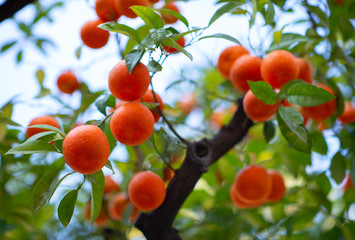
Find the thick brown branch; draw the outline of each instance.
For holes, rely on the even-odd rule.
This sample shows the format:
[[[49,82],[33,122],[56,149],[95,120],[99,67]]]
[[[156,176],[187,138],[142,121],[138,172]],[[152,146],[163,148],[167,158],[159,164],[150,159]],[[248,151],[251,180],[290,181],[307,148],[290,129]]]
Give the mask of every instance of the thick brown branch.
[[[176,230],[172,226],[174,220],[178,212],[185,200],[193,190],[195,185],[204,172],[208,171],[208,167],[215,162],[232,148],[236,144],[241,141],[246,134],[248,130],[252,125],[252,121],[245,115],[240,99],[238,109],[230,123],[222,128],[212,140],[205,139],[195,142],[189,143],[188,146],[185,159],[180,169],[176,171],[175,175],[169,184],[167,190],[167,194],[163,204],[157,209],[149,213],[142,213],[135,223],[136,227],[142,231],[148,240],[179,240],[181,239]]]
[[[12,17],[13,15],[24,7],[31,3],[32,3],[36,0],[7,0],[9,1],[5,1],[1,6],[0,4],[0,22],[1,22],[6,19]]]

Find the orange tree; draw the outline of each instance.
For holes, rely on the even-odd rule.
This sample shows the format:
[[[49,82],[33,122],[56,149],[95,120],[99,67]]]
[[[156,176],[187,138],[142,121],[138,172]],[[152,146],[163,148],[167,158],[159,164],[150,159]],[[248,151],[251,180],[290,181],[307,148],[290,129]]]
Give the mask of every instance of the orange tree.
[[[71,71],[68,80],[58,79],[58,88],[66,94],[81,93],[80,107],[74,108],[43,86],[44,73],[41,69],[35,73],[40,85],[39,100],[51,97],[68,110],[66,114],[55,114],[55,124],[37,120],[27,128],[26,140],[20,125],[11,117],[15,101],[10,99],[1,109],[0,118],[1,163],[0,182],[0,235],[2,239],[43,239],[64,236],[76,239],[96,235],[108,239],[130,239],[142,234],[149,239],[354,239],[355,160],[354,76],[355,39],[353,1],[320,0],[316,6],[311,1],[261,0],[242,1],[224,0],[216,1],[217,9],[206,26],[191,27],[188,20],[181,14],[175,2],[109,0],[96,2],[97,19],[88,21],[80,33],[86,47],[103,48],[110,37],[116,36],[120,55],[107,80],[109,89],[93,92],[85,81],[78,82],[77,78]],[[218,61],[198,71],[198,75],[183,70],[179,79],[171,82],[165,91],[184,91],[193,101],[182,99],[173,105],[168,105],[154,89],[153,81],[164,68],[165,60],[173,54],[183,54],[194,63],[188,48],[199,41],[212,38],[231,41],[233,45],[221,52]],[[247,19],[250,31],[244,43],[230,34],[205,34],[213,24],[231,14]],[[51,11],[63,3],[58,2],[46,7],[35,1],[36,14],[32,23],[27,24],[14,20],[27,39],[44,52],[43,45],[51,40],[35,36],[31,30],[39,21],[50,18]],[[0,7],[0,22],[34,1],[7,0]],[[102,117],[88,117],[83,127],[78,119],[91,110],[93,105]],[[300,12],[301,19],[284,23],[281,19],[291,12]],[[121,175],[120,185],[105,177],[102,168],[110,169],[106,175]],[[304,34],[288,31],[287,25],[303,24]],[[130,20],[120,20],[127,18],[141,18],[144,25],[136,27],[130,26]],[[2,44],[2,53],[19,43],[15,40]],[[198,127],[190,125],[189,119],[199,115]],[[58,234],[58,222],[70,230]],[[17,62],[22,62],[23,48],[16,55]],[[176,29],[174,22],[183,23],[181,29]],[[75,53],[79,59],[82,50],[80,46]],[[74,212],[75,208],[81,206],[80,214]],[[231,25],[238,27],[238,17]],[[259,40],[252,31],[260,32]],[[83,176],[77,182],[74,176]],[[56,209],[58,218],[52,218]],[[84,219],[90,219],[93,228]],[[118,160],[121,154],[128,156]],[[145,98],[146,92],[153,96]],[[188,111],[181,106],[189,106]]]

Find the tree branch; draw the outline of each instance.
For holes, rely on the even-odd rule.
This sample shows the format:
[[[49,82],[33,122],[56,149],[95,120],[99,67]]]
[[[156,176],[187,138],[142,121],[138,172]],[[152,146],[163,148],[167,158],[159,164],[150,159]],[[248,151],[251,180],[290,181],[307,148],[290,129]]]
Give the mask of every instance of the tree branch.
[[[5,1],[1,6],[0,4],[0,22],[1,22],[6,19],[11,17],[17,12],[29,4],[33,3],[36,0],[7,0],[9,1]]]
[[[181,168],[176,171],[174,176],[167,188],[166,197],[162,205],[157,209],[149,213],[141,213],[136,222],[135,226],[142,231],[148,240],[180,240],[181,238],[176,230],[172,227],[174,219],[185,200],[193,190],[195,185],[204,172],[208,171],[209,166],[218,160],[222,156],[228,152],[233,146],[242,140],[253,123],[245,114],[242,103],[242,99],[239,100],[238,108],[231,121],[227,126],[223,126],[222,128],[212,140],[204,139],[194,142],[188,142],[186,156]]]

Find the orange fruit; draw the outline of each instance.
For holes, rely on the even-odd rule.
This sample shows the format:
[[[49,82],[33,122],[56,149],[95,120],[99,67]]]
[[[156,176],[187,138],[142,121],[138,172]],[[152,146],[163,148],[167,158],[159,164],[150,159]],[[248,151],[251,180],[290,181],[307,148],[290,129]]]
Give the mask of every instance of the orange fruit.
[[[181,109],[184,115],[188,115],[191,111],[197,107],[197,98],[195,94],[191,93],[187,93],[183,95],[177,103],[177,107]]]
[[[176,53],[177,51],[178,50],[172,47],[164,46],[163,45],[164,50],[169,53],[172,54],[172,53]],[[185,41],[184,37],[182,37],[177,40],[175,41],[183,48],[185,45]]]
[[[253,81],[261,81],[262,79],[260,71],[260,67],[263,59],[249,55],[242,55],[232,64],[229,75],[229,78],[235,88],[243,92],[247,92],[250,88],[249,87],[248,80]]]
[[[109,201],[108,206],[108,212],[111,218],[117,221],[121,221],[123,216],[124,210],[126,209],[130,202],[128,197],[127,194],[122,192],[117,194]]]
[[[339,116],[337,118],[344,124],[348,124],[354,122],[355,122],[355,107],[353,105],[350,101],[346,101],[344,105],[344,109],[343,113]]]
[[[306,116],[314,120],[319,121],[325,120],[334,114],[336,110],[336,99],[332,100],[320,105],[309,107],[302,107],[302,111],[305,117]],[[335,95],[333,90],[329,87],[324,84],[320,83],[318,83],[315,85],[326,90],[330,92],[331,94]]]
[[[273,88],[280,88],[286,83],[294,79],[298,79],[300,69],[296,59],[293,54],[284,50],[275,50],[267,55],[262,61],[261,68],[261,75],[264,81],[268,82]]]
[[[148,140],[153,132],[154,128],[154,119],[153,115],[150,110],[139,102],[131,102],[125,104],[119,108],[115,110],[111,120],[110,128],[113,135],[117,141],[128,146],[135,146],[143,143]]]
[[[109,219],[105,211],[105,210],[104,206],[102,206],[101,210],[98,216],[94,222],[98,227],[102,227],[106,225],[109,221]],[[85,205],[84,210],[84,217],[86,220],[91,221],[91,217],[90,216],[91,212],[90,207],[90,202],[89,202]]]
[[[81,38],[84,44],[89,47],[95,49],[101,48],[101,47],[105,46],[109,39],[109,32],[97,27],[99,25],[103,23],[104,23],[104,21],[100,19],[96,20],[89,21],[82,26],[81,31]]]
[[[343,190],[346,191],[346,190],[354,187],[351,176],[349,172],[347,172],[341,184]]]
[[[148,171],[140,172],[133,177],[128,186],[129,197],[134,206],[141,210],[145,211],[149,211],[158,208],[163,202],[165,198],[166,192],[164,182],[159,176],[152,172]]]
[[[48,125],[61,129],[61,127],[59,123],[55,118],[51,116],[45,115],[46,116],[37,117],[32,120],[31,121],[28,126],[26,132],[26,138],[30,138],[32,136],[42,132],[48,131],[48,130],[37,128],[28,128],[31,126],[35,125],[44,124]]]
[[[268,174],[271,176],[272,182],[272,186],[271,191],[266,200],[269,202],[276,202],[282,199],[285,194],[286,190],[286,189],[283,178],[281,174],[274,170],[268,170]]]
[[[233,184],[230,189],[230,197],[235,206],[242,209],[254,208],[260,206],[264,204],[264,201],[260,201],[253,203],[244,202],[244,201],[240,199],[240,198],[236,192],[236,189],[234,184]]]
[[[111,176],[105,176],[104,195],[105,194],[107,194],[120,191],[120,186],[113,180]]]
[[[130,218],[129,217],[130,222],[134,222],[138,217],[140,213],[140,210],[137,208],[133,206],[132,212]]]
[[[255,96],[251,91],[252,90],[248,90],[244,97],[243,102],[244,111],[249,118],[254,121],[259,122],[265,121],[271,118],[276,112],[278,107],[279,107],[279,103],[278,102],[274,104],[270,105],[264,103]]]
[[[63,142],[63,154],[65,161],[70,168],[77,172],[84,174],[91,174],[95,173],[100,170],[104,167],[107,161],[110,154],[110,148],[109,143],[107,138],[100,128],[96,126],[92,125],[83,125],[75,128],[70,131],[65,138]]]
[[[127,66],[125,60],[121,60],[120,62],[115,65],[112,69],[109,74],[108,82],[109,88],[113,96],[123,101],[132,101],[136,100],[140,98],[144,95],[148,88],[150,83],[150,76],[149,72],[147,68],[144,64],[139,62],[134,68],[130,75]]]
[[[116,3],[115,5],[116,0],[96,0],[95,5],[95,9],[98,17],[104,21],[106,22],[111,21],[117,21],[120,16],[120,15],[116,9]]]
[[[149,3],[153,4],[159,2],[159,0],[148,0],[149,2]]]
[[[129,8],[132,6],[138,5],[143,6],[148,6],[148,0],[116,0],[116,8],[119,13],[129,18],[136,18],[137,16],[134,12],[134,11]]]
[[[313,80],[313,68],[311,64],[306,60],[301,58],[296,58],[296,61],[299,67],[299,74],[297,78],[305,81],[310,84],[312,84]]]
[[[57,79],[57,85],[60,91],[64,93],[71,94],[76,90],[78,89],[80,85],[78,81],[76,76],[70,71],[66,71],[59,75],[59,76]]]
[[[154,97],[153,93],[151,89],[148,89],[143,96],[140,101],[142,102],[151,103],[156,103],[156,101],[159,103],[159,107],[162,112],[164,108],[164,106],[161,98],[157,92],[154,92],[155,94],[156,99]],[[155,123],[156,122],[158,122],[160,118],[160,116],[158,113],[158,108],[149,109],[153,115]]]
[[[265,201],[268,197],[271,191],[272,187],[272,179],[265,168],[261,166],[257,165],[250,165],[238,172],[234,181],[235,194],[243,201],[247,203],[259,203]]]
[[[243,47],[239,45],[234,45],[236,46],[231,46],[224,49],[219,56],[217,64],[217,69],[221,74],[224,78],[229,79],[230,74],[230,70],[234,62],[241,56],[249,53],[250,52]]]
[[[172,15],[167,13],[161,13],[162,18],[166,25],[167,24],[172,24],[178,21],[178,19]],[[163,9],[166,9],[174,11],[178,13],[180,13],[180,11],[178,7],[176,6],[175,2],[169,2],[163,6]]]

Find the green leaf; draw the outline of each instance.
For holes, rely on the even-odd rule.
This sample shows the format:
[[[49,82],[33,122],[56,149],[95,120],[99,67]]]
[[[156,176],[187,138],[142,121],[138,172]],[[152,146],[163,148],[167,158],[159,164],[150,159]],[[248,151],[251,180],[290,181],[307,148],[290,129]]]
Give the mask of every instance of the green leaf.
[[[27,139],[26,142],[29,142],[34,141],[41,138],[41,140],[46,142],[50,142],[54,140],[64,139],[57,133],[53,131],[45,131],[34,135]]]
[[[79,59],[80,59],[81,56],[82,46],[80,46],[76,49],[75,54],[76,58]]]
[[[142,104],[149,109],[153,109],[159,106],[159,103],[145,102],[141,102],[141,104]]]
[[[273,122],[269,121],[265,121],[264,123],[263,134],[264,132],[264,137],[267,143],[271,141],[274,138],[276,130],[275,132],[275,124],[274,126]]]
[[[23,55],[23,51],[21,50],[17,53],[16,58],[16,63],[20,63],[22,60]]]
[[[37,70],[36,73],[36,77],[41,87],[43,86],[43,82],[44,80],[45,74],[43,70],[43,68],[42,70],[41,68]]]
[[[47,207],[49,203],[56,190],[60,184],[65,178],[74,173],[76,172],[71,172],[69,173],[64,176],[59,180],[56,183],[52,189],[51,187],[51,191],[47,201]]]
[[[184,16],[177,12],[169,9],[154,9],[154,10],[159,12],[162,13],[169,14],[175,17],[179,20],[184,23],[186,27],[189,27],[189,25],[188,21]]]
[[[251,28],[254,24],[255,23],[256,15],[258,12],[258,4],[257,0],[251,0],[252,4],[252,15],[250,19],[249,28],[250,30]]]
[[[257,98],[264,103],[267,104],[271,105],[277,103],[278,98],[276,93],[273,89],[269,83],[262,81],[258,81],[256,82],[252,81],[248,81],[248,82],[250,89],[252,92],[256,97]]]
[[[105,165],[105,167],[106,167],[112,171],[112,174],[115,174],[115,172],[113,168],[112,164],[110,160],[109,159]]]
[[[61,171],[63,165],[61,165],[60,168],[51,171],[44,175],[37,183],[34,189],[32,199],[32,214],[34,214],[39,211],[39,210],[51,195],[51,193],[55,184],[55,183],[58,178]]]
[[[104,175],[102,171],[102,170],[99,171],[93,174],[89,175],[89,178],[91,183],[92,189],[91,200],[91,204],[90,209],[91,209],[90,213],[91,223],[94,223],[100,212],[101,211],[102,203],[104,188]]]
[[[282,134],[292,147],[300,151],[307,153],[311,153],[311,144],[309,134],[307,130],[303,125],[303,118],[301,114],[296,110],[292,108],[288,107],[279,107],[276,114],[278,123]]]
[[[161,28],[157,29],[152,29],[150,30],[151,34],[151,38],[152,38],[155,44],[156,45],[160,45],[160,43],[164,40],[166,36],[166,32],[164,28]]]
[[[336,81],[332,81],[332,79],[327,79],[327,83],[329,87],[330,87],[334,90],[336,97],[336,104],[337,102],[336,109],[336,116],[338,116],[342,114],[344,110],[344,97],[342,92],[338,86],[335,82]]]
[[[58,150],[52,145],[47,142],[39,140],[34,140],[36,141],[25,142],[21,144],[14,147],[7,152],[6,153],[5,155],[10,154],[27,154],[40,153],[57,152]]]
[[[210,20],[208,26],[209,26],[213,23],[219,18],[226,13],[236,12],[235,11],[245,3],[235,2],[230,2],[228,3],[227,3],[218,9],[214,14]]]
[[[274,21],[275,11],[274,6],[271,0],[268,1],[268,6],[265,17],[265,23],[268,25],[272,25]]]
[[[162,67],[159,63],[154,60],[152,60],[148,63],[147,67],[150,73],[151,72],[153,73],[162,71]]]
[[[66,227],[69,223],[72,217],[74,211],[75,205],[77,198],[78,194],[78,190],[73,190],[71,191],[65,195],[59,204],[58,209],[58,217],[63,226]]]
[[[1,47],[0,52],[2,53],[6,51],[16,44],[17,43],[16,39],[15,41],[11,41],[7,43],[6,43]]]
[[[36,124],[38,125],[33,125],[28,128],[38,128],[48,130],[54,131],[61,135],[63,137],[67,136],[66,135],[63,131],[57,128],[50,125],[42,124]]]
[[[236,39],[229,35],[225,34],[217,33],[219,34],[208,35],[210,36],[205,36],[200,38],[199,41],[203,39],[212,38],[220,38],[231,41],[237,44],[241,45],[241,43]]]
[[[193,59],[192,55],[180,46],[176,41],[169,37],[166,37],[162,43],[165,46],[172,47],[183,53],[185,55],[192,61]]]
[[[144,6],[140,6],[136,5],[136,6],[129,7],[134,11],[134,13],[142,19],[145,23],[153,28],[159,29],[164,27],[164,24],[160,16],[150,8]]]
[[[342,181],[345,175],[346,166],[346,162],[344,156],[342,156],[340,152],[337,152],[332,158],[331,163],[329,169],[331,173],[331,177],[334,179],[337,184],[340,184]]]
[[[185,36],[191,33],[197,32],[203,30],[202,28],[197,28],[192,30],[190,30],[182,33],[178,33],[177,31],[176,35],[173,35],[171,38],[176,41],[176,40],[180,39],[180,38]],[[168,29],[172,29],[170,28],[169,28],[165,30],[168,31]],[[171,33],[175,34],[175,32],[173,32]]]
[[[108,31],[120,33],[139,43],[141,42],[140,36],[138,32],[134,29],[126,25],[117,23],[115,22],[107,22],[109,23],[100,24],[98,27]]]
[[[312,85],[305,83],[297,83],[299,84],[294,84],[288,88],[285,94],[286,96],[287,101],[288,101],[293,104],[298,104],[298,105],[306,107],[315,106],[325,103],[334,99],[336,97],[326,90],[322,88],[320,88],[314,85]]]
[[[19,126],[20,127],[21,125],[4,116],[0,116],[0,124],[3,123],[7,125],[15,126]]]
[[[280,39],[279,43],[275,42],[273,42],[268,50],[268,52],[270,52],[278,49],[287,48],[296,43],[308,42],[311,40],[307,37],[299,34],[293,33],[283,33],[280,38]]]
[[[129,74],[131,74],[135,66],[137,65],[144,54],[145,51],[143,50],[133,50],[127,54],[125,58],[125,62],[129,72]]]
[[[302,80],[296,79],[297,80],[292,80],[284,84],[281,88],[278,94],[278,98],[282,99],[286,99],[287,92],[288,88],[294,85],[295,84],[299,84],[299,83],[303,84],[306,83]]]
[[[107,106],[111,107],[115,107],[115,97],[113,95],[109,94],[108,93],[105,97],[96,102],[95,105],[101,113],[105,115],[106,117],[106,108]]]
[[[327,142],[326,141],[322,133],[321,133],[317,131],[312,131],[310,134],[311,139],[312,143],[312,151],[316,152],[323,155],[327,154],[328,150]]]
[[[110,124],[106,124],[105,133],[106,136],[109,142],[110,147],[110,151],[111,153],[117,144],[117,140],[114,137],[111,131]]]
[[[355,158],[352,158],[351,162],[351,166],[350,173],[354,187],[355,185]]]

